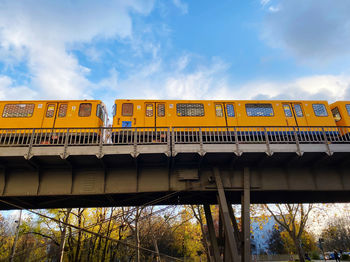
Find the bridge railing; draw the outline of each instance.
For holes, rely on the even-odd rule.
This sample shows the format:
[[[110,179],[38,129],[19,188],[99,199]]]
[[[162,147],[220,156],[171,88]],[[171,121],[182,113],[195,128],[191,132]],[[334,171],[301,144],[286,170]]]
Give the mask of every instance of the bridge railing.
[[[0,146],[49,146],[102,145],[119,145],[176,144],[245,144],[249,143],[256,144],[264,143],[275,144],[287,144],[296,143],[303,144],[324,143],[328,144],[335,143],[350,143],[350,127],[287,127],[270,126],[262,127],[221,127],[161,127],[153,128],[149,127],[127,128],[49,128],[27,129],[0,129]]]

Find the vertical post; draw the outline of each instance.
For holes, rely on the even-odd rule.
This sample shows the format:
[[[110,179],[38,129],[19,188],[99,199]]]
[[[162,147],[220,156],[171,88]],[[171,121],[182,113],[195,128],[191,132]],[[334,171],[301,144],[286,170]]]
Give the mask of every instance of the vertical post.
[[[293,127],[293,132],[297,148],[297,153],[300,157],[302,154],[300,149],[300,145],[298,135],[296,131],[296,129],[297,128]]]
[[[224,190],[224,187],[221,178],[219,170],[216,166],[213,170],[214,170],[215,180],[217,185],[218,191],[218,199],[220,210],[221,214],[222,212],[222,217],[225,235],[225,243],[227,240],[229,249],[230,256],[234,262],[238,262],[239,261],[239,257],[238,253],[237,244],[234,236],[233,229],[231,222],[230,217],[228,206]]]
[[[211,246],[213,250],[213,257],[211,254],[210,257],[212,259],[216,262],[220,262],[220,254],[219,250],[216,236],[215,231],[214,225],[210,208],[210,205],[206,204],[204,204],[204,208],[206,220],[207,223],[210,240]]]
[[[267,149],[266,153],[270,156],[272,155],[270,147],[270,142],[268,136],[267,130],[265,126],[264,128],[265,138],[266,147]]]
[[[22,210],[20,210],[18,222],[18,224],[16,228],[16,233],[12,249],[11,255],[10,262],[13,262],[14,260],[15,253],[16,251],[16,247],[19,235],[19,230],[21,222],[22,212]]]
[[[324,140],[324,145],[325,143],[327,149],[327,153],[330,157],[332,154],[332,153],[329,146],[329,142],[325,131],[324,128],[325,127],[322,127],[322,131]]]
[[[242,223],[243,243],[242,258],[242,262],[249,262],[251,261],[250,242],[250,173],[249,168],[244,168],[243,177],[243,191],[241,196],[242,200],[242,209],[241,207],[242,215]]]

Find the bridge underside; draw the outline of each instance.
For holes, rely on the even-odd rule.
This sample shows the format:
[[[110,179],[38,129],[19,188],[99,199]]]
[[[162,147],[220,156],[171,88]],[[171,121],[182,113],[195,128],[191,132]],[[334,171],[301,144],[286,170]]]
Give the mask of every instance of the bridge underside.
[[[11,203],[24,208],[94,207],[125,206],[148,204],[217,204],[217,186],[214,179],[213,168],[218,166],[228,203],[241,203],[241,195],[244,189],[243,180],[244,168],[249,166],[250,180],[250,203],[315,202],[350,202],[350,154],[342,149],[329,155],[327,147],[322,153],[304,149],[302,154],[288,150],[288,145],[283,145],[284,150],[269,152],[255,148],[253,152],[214,152],[191,151],[180,147],[176,153],[158,147],[158,153],[138,152],[136,155],[133,147],[128,153],[117,146],[106,147],[101,154],[100,148],[87,146],[72,148],[69,154],[62,156],[62,151],[66,154],[69,150],[61,148],[32,148],[30,158],[26,153],[27,148],[3,148],[0,153],[0,201],[0,209],[14,209]],[[150,152],[157,152],[156,148],[149,148]],[[221,151],[224,146],[217,145]]]

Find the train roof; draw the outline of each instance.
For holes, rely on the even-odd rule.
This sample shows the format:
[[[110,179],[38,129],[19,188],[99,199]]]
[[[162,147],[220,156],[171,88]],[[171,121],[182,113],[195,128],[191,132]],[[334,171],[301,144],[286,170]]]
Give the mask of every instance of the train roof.
[[[102,100],[1,100],[0,103],[5,103],[3,102],[10,103],[20,103],[37,102],[102,102]]]
[[[204,101],[213,102],[211,101],[218,102],[254,102],[258,103],[260,102],[265,103],[270,102],[296,102],[294,103],[301,102],[324,102],[328,103],[328,101],[326,100],[227,100],[229,99],[224,100],[208,99],[209,100],[189,99],[184,100],[178,99],[117,99],[114,101],[135,101],[139,102],[143,101],[148,102],[163,102],[161,101],[168,102],[172,101],[181,102],[206,102]]]

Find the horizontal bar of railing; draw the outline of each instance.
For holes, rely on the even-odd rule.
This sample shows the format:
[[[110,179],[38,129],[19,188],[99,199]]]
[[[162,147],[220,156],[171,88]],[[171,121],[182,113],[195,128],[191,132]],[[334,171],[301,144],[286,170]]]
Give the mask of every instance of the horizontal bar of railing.
[[[196,126],[194,127],[182,126],[176,127],[135,127],[131,128],[111,127],[92,128],[88,127],[80,128],[22,128],[18,129],[12,128],[0,128],[0,146],[56,146],[97,145],[122,145],[175,144],[221,144],[225,143],[232,144],[245,144],[249,143],[258,144],[262,143],[275,144],[286,144],[293,143],[304,144],[323,143],[327,144],[338,143],[350,143],[350,126],[298,126],[294,127],[278,126]]]

